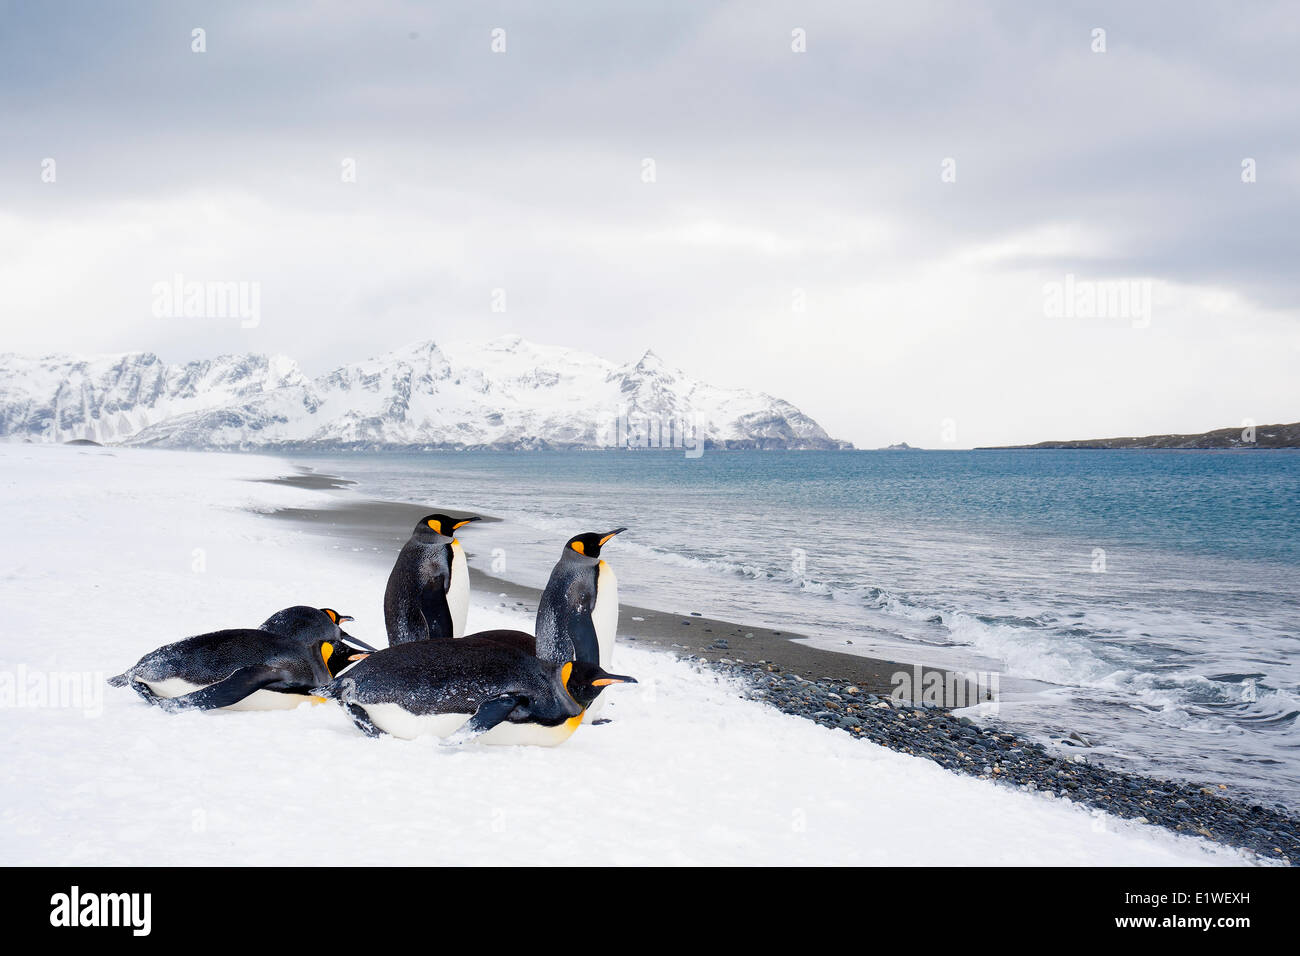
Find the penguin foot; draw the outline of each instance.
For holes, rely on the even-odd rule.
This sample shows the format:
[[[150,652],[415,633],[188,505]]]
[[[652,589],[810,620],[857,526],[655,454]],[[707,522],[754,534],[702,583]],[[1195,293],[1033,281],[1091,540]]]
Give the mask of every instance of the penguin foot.
[[[143,681],[132,679],[127,681],[127,685],[132,689],[147,703],[161,706],[163,701],[167,699],[155,694]]]
[[[613,719],[611,718],[598,718],[590,721],[590,726],[596,726],[611,723]]]

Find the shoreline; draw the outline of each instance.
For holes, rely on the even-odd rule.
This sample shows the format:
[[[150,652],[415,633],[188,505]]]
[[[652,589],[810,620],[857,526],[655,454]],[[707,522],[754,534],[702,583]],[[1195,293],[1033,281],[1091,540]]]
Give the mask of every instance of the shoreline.
[[[684,657],[725,664],[768,663],[808,680],[831,679],[861,687],[881,697],[895,692],[894,674],[912,674],[917,666],[944,674],[966,699],[974,699],[978,692],[960,674],[919,662],[908,662],[846,653],[802,643],[806,635],[704,616],[697,612],[670,612],[620,602],[619,641],[632,645],[655,647]],[[387,569],[416,521],[434,509],[454,517],[463,517],[467,513],[441,507],[371,499],[357,499],[318,509],[281,509],[268,516],[296,522],[308,529],[369,546],[359,553],[374,556]],[[471,594],[498,596],[499,602],[534,614],[542,590],[492,575],[470,565]],[[302,475],[270,480],[279,483],[312,489],[348,487],[336,476]],[[499,522],[499,517],[482,515],[483,523]]]
[[[1262,861],[1300,865],[1300,816],[1265,806],[1225,788],[1135,774],[1088,760],[1086,742],[1074,753],[1056,754],[1042,744],[999,726],[995,717],[975,721],[948,708],[895,697],[894,673],[911,673],[916,664],[842,653],[800,643],[801,635],[710,618],[689,612],[680,615],[621,603],[619,641],[631,646],[653,647],[743,682],[748,696],[782,711],[891,749],[930,760],[951,771],[1077,803],[1104,814],[1253,851]],[[356,550],[387,569],[417,519],[435,507],[379,499],[340,500],[322,508],[285,508],[262,515],[292,523],[321,536],[366,545]],[[471,589],[481,598],[492,594],[498,606],[522,613],[535,612],[541,589],[511,582],[470,567]],[[306,473],[269,480],[303,488],[345,490],[355,483],[335,476]],[[954,675],[964,695],[970,692],[960,675]],[[466,512],[440,509],[456,518]]]

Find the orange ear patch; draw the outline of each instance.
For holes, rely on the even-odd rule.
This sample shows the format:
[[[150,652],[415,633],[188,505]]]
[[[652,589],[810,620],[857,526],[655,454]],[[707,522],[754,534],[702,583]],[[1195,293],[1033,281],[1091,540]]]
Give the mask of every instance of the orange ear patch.
[[[571,548],[580,554],[585,554],[585,548],[582,541],[575,541],[571,544]]]
[[[440,534],[442,533],[441,522],[435,519],[429,519],[426,523],[431,529]]]
[[[570,699],[577,703],[571,692],[568,691],[568,683],[574,666],[572,661],[563,664],[561,675],[561,681],[566,693]]]

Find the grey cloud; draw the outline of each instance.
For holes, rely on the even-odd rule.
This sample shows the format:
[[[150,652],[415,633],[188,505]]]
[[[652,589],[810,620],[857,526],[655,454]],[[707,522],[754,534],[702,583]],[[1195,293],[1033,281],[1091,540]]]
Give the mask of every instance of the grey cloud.
[[[350,306],[365,326],[314,340],[308,313],[266,336],[284,350],[306,339],[323,365],[379,336],[385,348],[471,313],[487,334],[506,321],[480,314],[486,287],[509,280],[513,310],[532,338],[569,342],[596,329],[597,344],[630,353],[663,330],[674,335],[722,308],[787,294],[792,283],[840,288],[1053,223],[1069,223],[1107,238],[1106,252],[1087,256],[1021,255],[990,264],[991,271],[1032,267],[1220,285],[1273,308],[1295,308],[1294,224],[1300,217],[1300,75],[1296,20],[1287,4],[1100,3],[1076,10],[1041,4],[680,3],[293,4],[289,3],[6,4],[0,17],[0,207],[17,216],[74,219],[109,204],[193,194],[254,196],[273,214],[328,209],[373,221],[425,214],[433,231],[464,230],[460,261],[426,264],[405,276],[359,277]],[[652,237],[702,219],[793,242],[781,257],[741,246],[691,250]],[[221,332],[184,333],[123,323],[119,347],[209,345]],[[887,251],[854,245],[860,222],[888,222]],[[61,187],[53,194],[37,181],[36,165],[44,155],[59,158]],[[292,309],[292,280],[266,262],[268,291]],[[338,189],[338,162],[355,155],[362,181],[350,195]],[[655,157],[661,178],[650,195],[637,182],[638,163]],[[1259,182],[1242,185],[1238,166],[1245,155],[1259,160]],[[509,53],[489,53],[489,30],[506,27]],[[808,30],[808,54],[790,54],[790,30]],[[207,29],[208,53],[190,53],[189,31]],[[956,158],[958,182],[939,183],[939,162]],[[1089,52],[1092,28],[1106,28],[1108,53]]]

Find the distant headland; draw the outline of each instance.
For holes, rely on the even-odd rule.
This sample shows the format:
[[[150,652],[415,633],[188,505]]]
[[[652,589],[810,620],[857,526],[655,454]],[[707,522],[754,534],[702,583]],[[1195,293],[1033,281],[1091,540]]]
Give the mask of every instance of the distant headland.
[[[992,446],[976,450],[1029,449],[1199,449],[1300,448],[1300,422],[1288,424],[1252,425],[1219,429],[1198,434],[1169,434],[1132,437],[1062,441],[1046,441],[1030,445]]]

